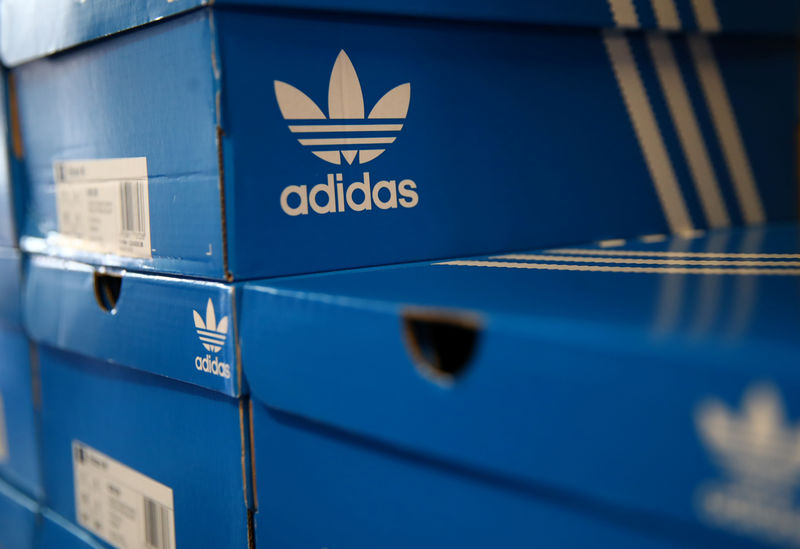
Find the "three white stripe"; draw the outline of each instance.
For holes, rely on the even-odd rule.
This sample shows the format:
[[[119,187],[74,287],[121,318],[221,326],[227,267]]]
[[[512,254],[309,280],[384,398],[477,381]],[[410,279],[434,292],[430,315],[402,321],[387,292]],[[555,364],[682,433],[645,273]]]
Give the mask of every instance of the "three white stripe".
[[[719,32],[721,29],[721,24],[714,4],[714,0],[692,0],[692,5],[696,20],[700,29],[705,32]]]
[[[625,35],[606,31],[604,39],[615,74],[667,221],[672,231],[692,230],[692,223],[671,162]],[[724,227],[730,225],[730,220],[698,122],[669,39],[662,35],[648,35],[647,43],[672,118],[709,227]],[[762,223],[766,218],[738,125],[710,44],[704,36],[693,36],[689,40],[691,54],[716,131],[744,220],[749,224]],[[665,30],[680,30],[681,22],[674,0],[650,0],[659,26]],[[721,28],[713,0],[691,0],[698,26],[704,31],[715,32]],[[607,0],[617,27],[638,28],[640,23],[632,0]]]

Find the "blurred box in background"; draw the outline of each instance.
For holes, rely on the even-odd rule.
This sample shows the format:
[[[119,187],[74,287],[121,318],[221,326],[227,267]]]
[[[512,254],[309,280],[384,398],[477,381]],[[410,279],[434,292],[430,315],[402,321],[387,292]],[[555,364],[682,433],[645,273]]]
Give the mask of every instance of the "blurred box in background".
[[[0,346],[3,350],[3,358],[0,362],[0,479],[7,481],[33,498],[40,498],[43,494],[41,471],[38,418],[40,405],[38,401],[38,389],[35,384],[35,366],[31,360],[29,340],[23,330],[21,312],[21,291],[22,261],[20,252],[12,248],[0,248]]]
[[[243,365],[251,390],[258,503],[256,521],[258,545],[299,546],[406,547],[422,533],[444,546],[483,547],[498,538],[501,545],[530,546],[540,541],[526,511],[544,502],[611,519],[674,542],[696,546],[754,547],[777,543],[786,547],[800,540],[797,497],[798,379],[795,364],[800,288],[797,283],[800,236],[794,223],[774,228],[712,232],[706,238],[619,242],[616,247],[589,246],[246,283],[240,315]],[[580,546],[580,533],[564,532],[564,540]],[[303,508],[319,520],[309,524],[299,518]]]
[[[247,547],[250,498],[249,419],[241,401],[242,383],[237,363],[231,286],[215,283],[131,274],[117,277],[85,265],[36,256],[30,260],[25,293],[25,316],[28,329],[37,347],[41,374],[44,471],[49,508],[115,546],[168,548],[181,547]]]
[[[796,140],[797,96],[796,2],[777,2],[774,10],[749,10],[750,2],[703,3],[704,8],[653,9],[644,1],[626,11],[600,0],[572,5],[506,2],[496,5],[386,2],[375,5],[353,0],[346,13],[275,9],[275,2],[224,2],[169,18],[183,8],[169,2],[135,10],[128,2],[61,4],[61,18],[37,16],[38,2],[4,2],[3,57],[12,66],[21,167],[27,184],[21,212],[24,249],[128,268],[220,279],[247,279],[535,247],[641,234],[797,218]],[[279,6],[332,8],[332,2],[286,2]],[[647,29],[629,35],[614,29]]]

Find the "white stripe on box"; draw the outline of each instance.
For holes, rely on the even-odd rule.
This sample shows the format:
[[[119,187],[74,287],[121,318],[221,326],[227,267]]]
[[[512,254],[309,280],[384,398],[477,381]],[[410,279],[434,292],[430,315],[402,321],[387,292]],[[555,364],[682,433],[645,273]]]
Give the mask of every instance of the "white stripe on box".
[[[662,136],[627,39],[624,35],[616,32],[605,31],[604,40],[612,65],[621,92],[660,202],[669,226],[672,232],[691,230],[693,226]]]
[[[654,62],[660,83],[665,95],[671,116],[676,127],[683,151],[685,156],[709,226],[714,228],[730,226],[730,221],[704,140],[671,44],[667,36],[654,34],[648,36],[647,43]]]
[[[596,272],[625,273],[654,274],[685,274],[708,275],[755,275],[778,276],[800,276],[800,269],[750,268],[685,267],[629,266],[601,265],[585,265],[513,262],[507,261],[469,260],[452,260],[433,264],[439,266],[454,266],[523,269],[534,270],[561,271]]]
[[[672,31],[681,29],[681,23],[677,8],[674,0],[651,0],[652,7],[654,11],[659,28]]]
[[[728,317],[728,337],[735,340],[745,332],[752,320],[754,307],[757,300],[758,290],[758,278],[743,278],[737,280],[736,287],[734,292],[735,298],[734,307]],[[748,231],[741,244],[740,249],[744,252],[760,249],[766,233],[764,228],[758,227]]]
[[[698,27],[701,31],[708,32],[721,32],[721,23],[713,0],[692,0],[692,5]]]
[[[755,260],[725,259],[684,259],[616,257],[567,255],[529,254],[509,254],[500,257],[505,260],[541,261],[567,263],[597,263],[643,265],[702,266],[758,267],[800,267],[800,261]],[[713,242],[713,238],[719,238],[719,234],[715,234],[709,242]],[[489,259],[501,259],[493,257]]]
[[[744,220],[749,224],[757,224],[765,222],[765,214],[752,170],[738,125],[718,66],[709,41],[705,36],[697,35],[689,37],[689,46],[718,138],[721,144],[726,164],[734,184],[734,188]]]
[[[685,299],[686,276],[677,275],[677,276],[662,277],[658,300],[653,321],[653,331],[656,336],[664,336],[672,332],[679,321]],[[691,240],[676,238],[669,242],[668,254],[679,254],[686,253],[691,244]]]
[[[754,253],[732,252],[708,252],[674,251],[676,250],[662,251],[626,250],[606,250],[574,248],[558,248],[546,250],[549,254],[558,254],[594,255],[605,256],[648,257],[691,257],[725,259],[800,259],[800,254],[786,253]],[[504,258],[508,257],[504,255],[499,257]]]
[[[718,277],[706,277],[701,281],[698,295],[694,300],[696,309],[690,330],[693,335],[700,336],[709,332],[717,319],[720,304],[722,288],[722,280]],[[706,243],[706,251],[713,253],[718,253],[728,249],[729,231],[711,233]],[[759,263],[763,266],[768,266],[775,263],[782,264],[783,262],[765,261],[761,262],[743,261],[735,261],[736,265],[746,266],[751,263]],[[786,266],[797,266],[799,262],[785,262]]]
[[[639,20],[634,5],[633,0],[608,0],[609,5],[615,24],[621,28],[638,28],[640,25]]]

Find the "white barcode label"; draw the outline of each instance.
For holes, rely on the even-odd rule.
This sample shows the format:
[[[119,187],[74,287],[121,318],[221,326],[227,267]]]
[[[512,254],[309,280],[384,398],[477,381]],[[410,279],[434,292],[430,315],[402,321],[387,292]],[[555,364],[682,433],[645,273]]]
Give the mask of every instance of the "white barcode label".
[[[176,549],[174,523],[173,493],[170,488],[124,465],[78,441],[74,441],[72,445],[77,523],[119,549]]]
[[[149,206],[147,165],[146,157],[92,160],[75,160],[56,162],[53,167],[55,184],[59,232],[57,236],[57,244],[65,247],[92,252],[140,258],[151,258]]]
[[[147,549],[170,549],[172,545],[170,516],[171,510],[149,498],[145,498],[144,503],[145,515],[144,519],[145,531],[145,541]]]

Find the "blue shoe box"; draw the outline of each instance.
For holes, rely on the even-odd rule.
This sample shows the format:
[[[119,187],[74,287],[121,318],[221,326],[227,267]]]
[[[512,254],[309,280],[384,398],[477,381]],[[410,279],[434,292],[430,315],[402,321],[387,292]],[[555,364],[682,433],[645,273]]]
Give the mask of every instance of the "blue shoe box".
[[[0,480],[4,480],[34,498],[41,498],[43,494],[41,474],[38,415],[39,409],[35,371],[35,364],[32,360],[29,341],[22,328],[21,301],[22,261],[20,252],[13,248],[0,248],[0,345],[4,352],[4,358],[0,363]]]
[[[659,236],[586,246],[245,283],[241,298],[240,329],[242,361],[252,398],[257,496],[256,543],[280,546],[295,537],[310,546],[407,547],[419,532],[434,546],[484,547],[494,525],[507,546],[530,546],[535,540],[522,515],[544,500],[589,515],[603,515],[676,543],[702,547],[794,546],[800,538],[797,450],[800,445],[800,407],[796,363],[800,297],[800,232],[795,224],[714,232],[688,239]],[[304,507],[312,517],[329,516],[309,525],[296,515]],[[581,545],[580,533],[563,533],[563,544]],[[492,484],[502,485],[495,496],[484,495]],[[460,516],[462,532],[451,531]],[[481,507],[481,498],[497,504]]]
[[[241,398],[243,387],[236,356],[232,287],[217,283],[102,271],[85,265],[44,257],[30,258],[25,287],[24,311],[27,328],[36,345],[41,377],[43,466],[48,508],[94,535],[96,540],[115,547],[248,547],[248,528],[251,505],[250,487],[249,416]]]
[[[37,538],[39,519],[39,508],[37,503],[27,495],[17,490],[10,485],[0,480],[0,546],[4,549],[38,549]]]
[[[198,3],[58,2],[60,17],[36,17],[38,3],[7,2],[2,54],[12,69],[23,156],[16,158],[28,186],[20,214],[25,250],[133,269],[219,279],[248,279],[545,246],[630,235],[796,219],[797,5],[778,1],[776,11],[751,9],[749,2],[668,2],[656,9],[648,2],[585,0],[570,7],[541,3],[368,2],[352,0],[345,11],[318,11],[335,5],[327,0],[224,3],[167,17]],[[648,30],[625,34],[619,28]]]

